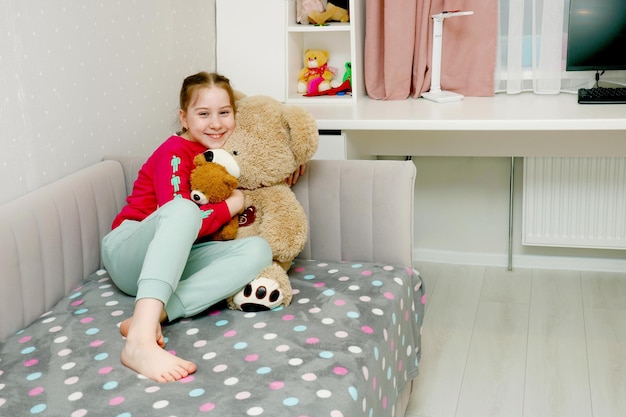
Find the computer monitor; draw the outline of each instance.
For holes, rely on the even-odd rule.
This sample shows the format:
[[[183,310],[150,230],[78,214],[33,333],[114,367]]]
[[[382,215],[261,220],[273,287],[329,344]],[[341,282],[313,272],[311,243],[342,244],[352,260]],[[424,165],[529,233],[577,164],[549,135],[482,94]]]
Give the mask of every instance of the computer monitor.
[[[598,70],[626,70],[626,0],[570,0],[570,5],[567,42],[566,70],[571,71]]]

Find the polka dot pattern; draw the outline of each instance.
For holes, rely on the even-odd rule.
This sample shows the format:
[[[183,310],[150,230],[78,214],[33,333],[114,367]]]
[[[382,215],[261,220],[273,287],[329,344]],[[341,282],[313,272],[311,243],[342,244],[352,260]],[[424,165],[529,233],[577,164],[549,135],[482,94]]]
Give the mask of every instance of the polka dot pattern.
[[[120,293],[112,284],[106,271],[98,271],[33,324],[7,340],[0,348],[0,415],[48,415],[53,408],[55,414],[72,416],[105,415],[130,417],[142,415],[180,417],[190,415],[225,416],[372,416],[393,415],[397,395],[409,380],[417,376],[420,354],[420,329],[424,307],[424,293],[418,271],[385,265],[341,263],[326,264],[298,260],[290,272],[292,283],[298,294],[291,306],[260,313],[246,313],[228,310],[221,304],[193,318],[180,320],[163,328],[168,350],[197,364],[198,372],[176,383],[158,384],[125,368],[118,359],[124,342],[116,326],[132,313],[134,299]]]
[[[79,4],[71,2],[29,4],[25,2],[3,3],[0,30],[0,92],[0,122],[2,133],[0,144],[0,202],[8,201],[101,160],[103,155],[148,155],[178,127],[178,93],[184,77],[200,70],[215,69],[214,32],[215,2],[200,0],[155,3],[149,0],[97,0]]]

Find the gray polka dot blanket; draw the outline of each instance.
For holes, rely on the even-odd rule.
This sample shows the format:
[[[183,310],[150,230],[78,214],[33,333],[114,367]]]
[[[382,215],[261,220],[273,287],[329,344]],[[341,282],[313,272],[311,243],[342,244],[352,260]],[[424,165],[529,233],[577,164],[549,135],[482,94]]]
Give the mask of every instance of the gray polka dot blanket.
[[[0,417],[46,416],[187,417],[193,416],[332,417],[378,417],[399,415],[394,408],[399,392],[417,375],[420,358],[420,332],[424,311],[425,295],[419,273],[411,268],[369,263],[324,263],[296,260],[290,272],[295,298],[290,306],[265,312],[251,313],[228,310],[222,303],[193,318],[179,320],[164,326],[165,349],[197,364],[197,372],[177,382],[158,384],[122,366],[119,357],[124,341],[118,330],[119,323],[131,315],[134,299],[119,292],[103,269],[95,273],[32,324],[6,340],[0,347]]]

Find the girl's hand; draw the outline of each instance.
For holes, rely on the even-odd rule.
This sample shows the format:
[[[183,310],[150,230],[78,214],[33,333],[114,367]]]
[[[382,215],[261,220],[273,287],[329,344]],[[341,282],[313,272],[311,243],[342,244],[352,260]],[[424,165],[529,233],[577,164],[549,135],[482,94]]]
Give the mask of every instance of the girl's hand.
[[[244,195],[242,191],[236,188],[226,200],[225,200],[229,209],[231,217],[232,217],[242,212],[244,208]]]
[[[300,176],[304,174],[306,169],[306,164],[301,164],[292,175],[285,180],[285,181],[289,187],[291,187],[296,184]]]

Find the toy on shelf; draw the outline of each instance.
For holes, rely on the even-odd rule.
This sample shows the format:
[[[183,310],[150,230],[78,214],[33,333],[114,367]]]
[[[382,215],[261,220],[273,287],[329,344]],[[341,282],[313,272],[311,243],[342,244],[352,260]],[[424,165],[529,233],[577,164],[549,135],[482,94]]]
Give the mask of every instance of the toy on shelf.
[[[309,97],[325,95],[343,95],[351,93],[351,62],[346,62],[344,76],[341,84],[335,87],[322,91],[310,92],[303,95]]]
[[[351,62],[346,62],[345,65],[345,69],[343,79],[342,81],[345,82],[347,79],[350,83],[351,86],[351,78],[352,74],[351,69]]]
[[[307,49],[304,54],[304,67],[300,71],[298,78],[297,92],[301,94],[307,94],[320,93],[337,87],[342,83],[338,80],[334,80],[334,75],[337,71],[328,65],[329,53],[327,50],[315,49]]]
[[[304,94],[305,97],[310,97],[326,95],[330,96],[335,95],[344,95],[351,92],[350,80],[347,80],[338,86],[324,91],[318,92],[313,92]]]
[[[326,1],[322,2],[322,0],[297,0],[296,18],[296,22],[306,24],[310,22],[308,17],[310,13],[315,12],[321,13],[325,11],[325,5]]]
[[[324,11],[311,10],[308,14],[308,18],[311,23],[318,25],[323,25],[330,21],[346,23],[350,21],[349,12],[349,0],[333,0],[332,2],[328,2]]]

